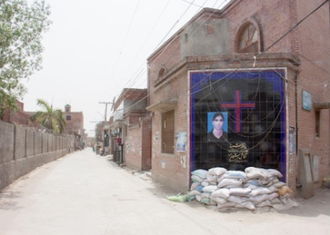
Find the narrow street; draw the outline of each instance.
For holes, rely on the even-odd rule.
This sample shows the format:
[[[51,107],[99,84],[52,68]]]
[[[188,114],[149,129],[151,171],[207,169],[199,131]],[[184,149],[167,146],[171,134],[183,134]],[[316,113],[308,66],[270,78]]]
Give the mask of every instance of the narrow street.
[[[18,180],[0,193],[0,235],[112,235],[116,234],[125,235],[138,234],[149,235],[172,235],[237,234],[316,234],[320,235],[329,234],[330,228],[329,191],[326,192],[326,197],[316,201],[313,208],[303,205],[288,211],[278,212],[274,211],[259,213],[254,213],[246,210],[231,212],[220,212],[204,207],[196,202],[186,203],[173,202],[166,199],[166,192],[155,186],[147,176],[142,174],[134,174],[130,171],[120,167],[108,158],[97,155],[89,148],[82,151],[77,151],[49,164],[42,166]]]

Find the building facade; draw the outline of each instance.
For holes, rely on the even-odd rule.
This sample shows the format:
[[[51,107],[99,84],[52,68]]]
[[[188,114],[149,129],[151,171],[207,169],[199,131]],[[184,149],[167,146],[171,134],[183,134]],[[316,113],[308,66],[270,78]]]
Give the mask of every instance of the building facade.
[[[72,135],[74,134],[83,136],[84,132],[84,119],[83,112],[73,112],[71,111],[71,107],[68,103],[64,108],[64,112],[63,115],[66,122],[66,127],[64,131],[65,134],[68,134]]]
[[[24,103],[17,100],[16,101],[17,110],[6,110],[4,113],[3,119],[2,120],[6,122],[12,123],[23,126],[36,129],[42,129],[41,125],[38,123],[30,120],[31,112],[25,112],[24,109]]]
[[[249,166],[277,169],[284,175],[283,180],[293,189],[307,181],[313,187],[320,186],[322,178],[329,174],[329,24],[329,3],[325,1],[292,0],[288,1],[272,0],[261,1],[255,0],[247,1],[233,0],[222,10],[212,9],[203,9],[148,58],[148,91],[150,95],[147,110],[151,112],[152,122],[152,176],[154,180],[178,191],[184,191],[190,188],[190,172],[196,169],[207,169],[218,166],[233,170],[243,170]]]
[[[84,123],[84,119],[83,112],[73,112],[71,111],[71,107],[68,103],[64,108],[63,116],[65,121],[66,121],[66,126],[64,132],[63,130],[63,134],[71,135],[75,135],[75,140],[72,146],[74,150],[80,149],[84,148],[85,144],[85,138],[87,137],[85,134]]]
[[[109,133],[110,139],[110,149],[115,161],[120,164],[124,164],[132,169],[142,171],[151,169],[151,143],[150,139],[151,133],[151,119],[148,111],[146,111],[148,93],[147,95],[147,89],[143,89],[125,88],[113,104],[113,114],[110,120]]]

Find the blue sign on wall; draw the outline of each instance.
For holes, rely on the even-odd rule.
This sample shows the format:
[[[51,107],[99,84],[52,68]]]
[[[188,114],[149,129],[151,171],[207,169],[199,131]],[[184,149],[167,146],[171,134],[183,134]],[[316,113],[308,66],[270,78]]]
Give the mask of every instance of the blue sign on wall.
[[[273,70],[220,71],[198,71],[190,73],[190,98],[191,102],[190,113],[190,125],[191,157],[192,169],[206,169],[219,166],[235,170],[243,170],[249,166],[277,169],[285,175],[286,150],[285,93],[285,69],[275,69]],[[217,113],[224,114],[216,118]]]

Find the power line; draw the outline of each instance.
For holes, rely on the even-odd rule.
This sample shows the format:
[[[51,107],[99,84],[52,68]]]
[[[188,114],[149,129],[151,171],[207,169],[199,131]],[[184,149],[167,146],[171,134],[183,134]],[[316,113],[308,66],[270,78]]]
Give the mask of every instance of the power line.
[[[156,48],[159,47],[164,40],[170,32],[174,27],[186,13],[188,9],[192,6],[195,0],[191,1],[193,2],[189,2],[190,5],[188,7],[185,11],[176,22],[171,28],[166,35],[161,41]],[[220,4],[208,18],[209,19],[216,11],[218,9],[222,8],[227,2],[227,0],[225,0],[220,3]],[[193,32],[196,32],[198,28],[202,27],[202,25],[201,25],[191,33],[191,35],[195,33]],[[199,10],[202,9],[206,2],[206,0],[201,7],[200,5],[199,8],[200,6]],[[144,68],[143,70],[139,72],[139,74],[140,76],[143,71],[144,73]],[[162,51],[159,56],[166,50],[162,50]],[[134,80],[133,80],[131,84],[135,84]],[[171,57],[171,55],[169,55],[168,58],[169,60]],[[218,1],[218,0],[213,4],[215,5]],[[141,68],[144,64],[143,64],[139,67]],[[135,79],[137,79],[137,75],[136,77]],[[132,79],[128,80],[131,81]],[[167,61],[166,59],[165,63]],[[177,49],[179,49],[178,47]],[[175,49],[174,51],[176,51]]]
[[[138,2],[134,11],[134,13],[132,17],[127,31],[122,45],[114,67],[111,75],[109,81],[110,81],[114,74],[115,70],[117,67],[117,65],[119,61],[124,47],[126,43],[127,38],[131,29],[132,24],[136,14],[139,4],[140,4],[140,0],[139,1],[139,2]],[[107,85],[106,87],[108,87]]]
[[[263,51],[263,53],[267,51],[272,47],[275,45],[286,36],[293,30],[297,27],[310,16],[325,4],[330,0],[325,0],[322,4],[315,9],[307,15],[295,25],[288,31],[272,44],[267,48]]]
[[[187,12],[189,8],[193,5],[197,6],[194,4],[192,4],[196,1],[194,0],[191,2],[189,2],[189,5],[184,12],[174,24],[171,28],[166,34],[155,49],[156,50],[161,44],[172,30],[179,22]],[[161,17],[159,17],[152,29],[148,37],[143,45],[140,50],[141,51],[143,47],[146,43],[148,39],[158,22],[160,18]],[[133,75],[132,78],[126,83],[128,83],[132,80],[133,80],[131,83],[133,86],[135,83],[134,81],[136,79]],[[205,0],[202,6],[198,6],[200,11],[201,8],[202,9],[205,4],[206,4],[207,0]],[[223,5],[229,0],[223,0],[219,7],[222,5]],[[166,5],[161,14],[162,16],[164,12],[169,2],[169,0]],[[141,67],[145,65],[145,62],[143,62],[143,64],[139,67],[139,71],[141,68]],[[144,72],[142,71],[141,70],[139,73],[141,76],[141,72]],[[218,0],[213,4],[215,5],[218,1]],[[111,78],[113,76],[112,74]],[[135,59],[134,60],[135,62]],[[132,64],[131,65],[132,67]]]
[[[305,20],[310,16],[316,11],[324,5],[324,4],[329,1],[327,0],[324,2],[315,9],[301,20],[291,28],[277,40],[268,47],[267,49],[260,53],[258,54],[260,55],[264,53],[279,42],[280,41],[292,31],[293,31],[293,29],[297,27]],[[236,70],[232,72],[234,72],[244,68],[246,64],[245,62],[245,65],[242,61],[242,65],[240,68],[234,69]],[[238,59],[235,59],[231,61],[227,61],[226,63],[228,63],[232,62]],[[254,58],[253,56],[248,62],[251,62]],[[145,98],[146,98],[152,94],[148,94]],[[180,94],[180,96],[186,95],[188,94]],[[167,57],[169,58],[172,56],[170,55]],[[173,53],[177,51],[175,49]],[[141,74],[142,71],[141,70],[139,74]],[[204,87],[204,89],[206,88],[208,87]],[[193,33],[196,31],[192,32]],[[166,82],[168,82],[167,80]],[[162,55],[162,52],[161,53]]]
[[[104,121],[107,121],[107,108],[108,104],[113,104],[113,102],[98,102],[101,104],[105,104],[105,110]]]

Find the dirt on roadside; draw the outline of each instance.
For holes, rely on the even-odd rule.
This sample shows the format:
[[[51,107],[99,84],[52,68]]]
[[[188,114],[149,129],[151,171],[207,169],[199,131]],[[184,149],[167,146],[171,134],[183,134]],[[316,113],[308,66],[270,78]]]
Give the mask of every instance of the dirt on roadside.
[[[319,188],[314,191],[314,196],[308,199],[305,199],[299,196],[290,198],[293,204],[289,209],[277,210],[278,213],[301,216],[312,217],[317,216],[322,214],[325,215],[330,216],[330,188]],[[171,195],[178,194],[166,188],[161,185],[153,183],[148,173],[143,172],[139,172],[131,171],[132,174],[139,177],[145,181],[149,181],[149,183],[153,184],[157,189],[157,193],[154,194],[161,197],[165,197]],[[257,212],[264,213],[270,210],[260,210]]]
[[[326,188],[321,188],[314,191],[314,196],[308,199],[300,198],[302,197],[296,197],[292,199],[297,203],[297,206],[280,212],[281,213],[310,217],[317,216],[322,214],[325,215],[330,216],[330,189]]]

